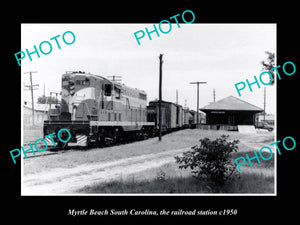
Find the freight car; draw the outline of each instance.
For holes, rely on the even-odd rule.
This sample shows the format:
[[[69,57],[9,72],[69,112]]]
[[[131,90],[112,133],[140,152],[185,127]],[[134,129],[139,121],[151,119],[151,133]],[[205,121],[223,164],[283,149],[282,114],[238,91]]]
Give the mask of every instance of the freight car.
[[[52,136],[55,142],[58,146],[63,147],[67,144],[72,145],[72,144],[84,146],[93,145],[100,145],[115,142],[122,137],[141,136],[146,136],[154,133],[154,122],[147,122],[147,96],[144,91],[129,87],[101,76],[78,71],[80,72],[67,72],[62,75],[61,103],[56,108],[49,111],[49,119],[44,122],[44,137],[63,128],[68,129],[72,136],[71,140],[67,143],[61,143],[56,136]],[[46,140],[49,145],[52,145],[52,141],[49,136]]]
[[[162,105],[161,103],[162,109],[162,132],[164,133],[184,128],[196,128],[197,118],[197,112],[188,108],[183,108],[181,105],[174,103],[166,101],[162,101]],[[156,131],[158,130],[159,122],[159,100],[149,101],[149,106],[147,106],[148,118],[147,116],[148,121],[154,122]],[[205,116],[204,114],[199,112],[199,123],[205,123]]]
[[[190,116],[191,118],[190,110],[187,108],[183,108],[183,128],[187,128],[190,127]]]
[[[190,126],[188,127],[192,128],[196,128],[197,120],[197,112],[193,110],[189,110],[190,115],[189,118],[189,124]],[[205,124],[206,123],[205,114],[202,112],[198,112],[199,123],[201,124]]]
[[[161,103],[162,117],[162,132],[168,132],[186,127],[189,127],[189,123],[187,119],[184,118],[187,116],[187,110],[183,109],[184,108],[180,105],[170,102],[166,101],[162,101]],[[148,116],[148,121],[154,122],[156,129],[158,129],[159,123],[159,100],[149,101],[149,106],[147,106]]]

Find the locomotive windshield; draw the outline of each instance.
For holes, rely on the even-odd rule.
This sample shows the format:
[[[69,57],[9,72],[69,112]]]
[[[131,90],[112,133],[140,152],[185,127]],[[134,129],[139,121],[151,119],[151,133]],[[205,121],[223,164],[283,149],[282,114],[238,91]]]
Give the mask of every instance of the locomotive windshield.
[[[87,78],[78,78],[76,81],[76,85],[83,86],[89,86],[90,84],[90,80]]]
[[[62,87],[68,90],[70,89],[70,87],[74,85],[73,79],[69,76],[63,76],[62,79]]]
[[[63,86],[68,86],[69,82],[65,80],[63,81],[62,82],[62,86],[65,87]]]

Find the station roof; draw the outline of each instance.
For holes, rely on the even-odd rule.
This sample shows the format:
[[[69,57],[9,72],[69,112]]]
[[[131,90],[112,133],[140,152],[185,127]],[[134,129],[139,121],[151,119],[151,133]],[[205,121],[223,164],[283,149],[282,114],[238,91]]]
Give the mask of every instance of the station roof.
[[[205,112],[208,111],[220,110],[227,111],[249,111],[260,112],[264,110],[260,108],[245,101],[240,99],[233,96],[229,96],[227,97],[222,99],[214,103],[212,103],[200,109],[201,110]]]

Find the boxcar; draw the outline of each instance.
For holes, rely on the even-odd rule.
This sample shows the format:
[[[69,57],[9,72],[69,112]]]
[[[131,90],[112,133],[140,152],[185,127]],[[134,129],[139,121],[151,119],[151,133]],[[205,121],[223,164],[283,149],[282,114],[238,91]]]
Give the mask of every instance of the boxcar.
[[[190,127],[189,123],[190,115],[190,110],[187,108],[183,108],[183,127],[185,128]]]
[[[162,106],[162,131],[165,132],[182,128],[183,126],[183,110],[182,106],[171,102],[164,101],[163,100],[161,104]],[[159,123],[159,104],[158,100],[154,100],[156,101],[151,101],[149,102],[149,106],[147,107],[148,113],[148,122],[154,122],[157,129],[158,129]]]

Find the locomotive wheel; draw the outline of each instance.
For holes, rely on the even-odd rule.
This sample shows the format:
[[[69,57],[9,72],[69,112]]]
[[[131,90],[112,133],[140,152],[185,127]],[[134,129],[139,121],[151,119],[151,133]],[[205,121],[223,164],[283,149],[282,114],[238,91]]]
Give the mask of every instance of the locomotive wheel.
[[[113,145],[117,143],[117,130],[116,129],[112,129],[110,133],[110,137],[109,137],[111,140],[111,145]]]
[[[98,139],[99,147],[107,146],[111,146],[117,143],[118,137],[118,133],[116,129],[107,129],[109,130],[104,130],[100,133],[98,135]]]

